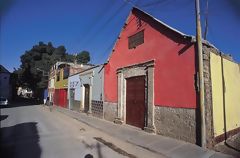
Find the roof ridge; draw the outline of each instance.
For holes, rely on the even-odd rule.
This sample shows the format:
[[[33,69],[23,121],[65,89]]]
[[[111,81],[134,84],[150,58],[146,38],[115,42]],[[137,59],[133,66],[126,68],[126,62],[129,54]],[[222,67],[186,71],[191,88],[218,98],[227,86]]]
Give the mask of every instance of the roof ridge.
[[[154,20],[168,28],[173,31],[183,36],[190,37],[192,37],[192,35],[188,35],[174,28],[162,21],[158,19],[149,13],[148,13],[137,7],[133,7],[132,11],[133,10],[136,9],[136,10],[141,12],[145,14]]]
[[[0,65],[0,73],[11,73],[2,65]]]

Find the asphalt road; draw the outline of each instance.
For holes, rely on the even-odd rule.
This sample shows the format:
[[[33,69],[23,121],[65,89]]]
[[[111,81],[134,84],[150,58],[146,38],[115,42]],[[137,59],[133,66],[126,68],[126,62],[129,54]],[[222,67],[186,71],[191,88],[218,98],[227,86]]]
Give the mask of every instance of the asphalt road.
[[[5,158],[11,157],[18,158],[88,158],[89,154],[96,158],[111,158],[128,157],[132,158],[141,157],[161,157],[154,153],[127,143],[107,135],[76,120],[55,111],[50,112],[49,109],[40,105],[27,105],[19,103],[5,108],[1,108],[1,127],[0,134],[1,148],[0,157]]]

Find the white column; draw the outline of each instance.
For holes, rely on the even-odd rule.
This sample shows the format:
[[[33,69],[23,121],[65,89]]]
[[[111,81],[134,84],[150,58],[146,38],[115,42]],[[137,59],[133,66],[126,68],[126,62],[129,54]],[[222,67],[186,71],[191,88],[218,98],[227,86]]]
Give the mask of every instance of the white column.
[[[120,70],[117,75],[118,77],[118,98],[117,113],[117,118],[115,118],[114,122],[118,124],[122,124],[123,122],[123,115],[122,111],[123,107],[123,74]]]
[[[89,107],[88,114],[92,114],[92,92],[93,80],[93,76],[91,76],[90,79],[89,94]]]
[[[85,92],[85,88],[83,84],[81,86],[81,92],[82,96],[81,94],[81,100],[80,111],[84,111],[84,104]]]
[[[148,86],[148,99],[147,103],[148,107],[147,111],[148,115],[146,116],[148,116],[147,121],[147,127],[143,128],[146,129],[144,130],[151,133],[155,133],[156,131],[155,125],[154,122],[154,107],[155,109],[154,100],[154,66],[152,65],[150,65],[147,70],[148,84],[147,82]]]

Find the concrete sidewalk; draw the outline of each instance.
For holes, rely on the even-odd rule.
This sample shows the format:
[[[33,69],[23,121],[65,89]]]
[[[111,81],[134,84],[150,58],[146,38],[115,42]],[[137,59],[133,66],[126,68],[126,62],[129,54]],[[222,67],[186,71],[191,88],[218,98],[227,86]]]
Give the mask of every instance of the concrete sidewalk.
[[[192,144],[182,141],[162,136],[158,135],[150,134],[139,129],[131,126],[125,125],[118,125],[108,121],[90,116],[84,113],[75,112],[68,109],[63,108],[54,106],[54,110],[56,110],[65,114],[90,126],[108,134],[115,137],[135,145],[167,157],[174,158],[233,158],[231,156],[216,152],[212,150],[204,149],[196,145]]]

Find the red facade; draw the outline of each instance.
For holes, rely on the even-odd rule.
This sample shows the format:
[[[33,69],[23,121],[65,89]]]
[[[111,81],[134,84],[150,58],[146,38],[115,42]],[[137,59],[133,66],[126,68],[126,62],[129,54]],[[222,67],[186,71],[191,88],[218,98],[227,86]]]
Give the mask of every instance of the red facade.
[[[54,98],[54,105],[61,106],[61,107],[65,107],[66,109],[67,105],[67,89],[55,89]]]
[[[108,62],[105,67],[105,77],[104,84],[105,102],[117,102],[117,69],[131,65],[146,62],[154,59],[154,105],[159,106],[190,108],[196,108],[196,99],[195,82],[194,78],[196,70],[195,69],[195,51],[194,44],[191,42],[190,37],[184,35],[170,28],[143,12],[137,9],[133,9],[132,12],[128,18],[111,55]],[[129,49],[128,41],[130,36],[131,36],[141,31],[144,31],[144,43],[139,45],[135,48]]]

